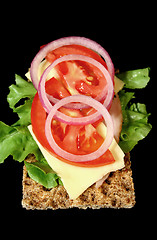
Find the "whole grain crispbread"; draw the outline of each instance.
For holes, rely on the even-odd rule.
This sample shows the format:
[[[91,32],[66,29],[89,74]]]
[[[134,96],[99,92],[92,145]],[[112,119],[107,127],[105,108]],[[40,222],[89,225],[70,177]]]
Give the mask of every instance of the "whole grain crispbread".
[[[24,165],[23,174],[23,193],[22,206],[27,209],[39,209],[43,210],[50,209],[63,209],[72,208],[76,207],[82,209],[90,208],[94,209],[105,208],[132,208],[135,204],[135,194],[131,167],[130,156],[129,152],[125,157],[125,167],[121,170],[117,170],[116,172],[112,172],[103,184],[97,189],[96,189],[94,184],[90,187],[75,200],[70,200],[68,195],[64,187],[65,186],[58,186],[51,189],[47,189],[30,178],[27,173],[26,167]],[[34,161],[34,156],[29,156],[26,161]]]

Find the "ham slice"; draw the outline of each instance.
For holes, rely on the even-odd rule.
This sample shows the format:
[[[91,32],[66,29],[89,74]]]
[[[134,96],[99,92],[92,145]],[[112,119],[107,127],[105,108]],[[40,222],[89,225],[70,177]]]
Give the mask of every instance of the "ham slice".
[[[105,175],[99,180],[95,183],[95,187],[96,189],[99,188],[108,177],[110,173],[108,173]]]
[[[120,101],[118,94],[116,94],[114,98],[110,109],[109,112],[112,118],[114,126],[114,137],[118,144],[119,140],[119,139],[122,128],[123,117],[122,112]]]
[[[118,94],[116,94],[114,98],[110,109],[109,112],[112,118],[114,126],[114,137],[118,144],[120,135],[122,129],[122,125],[123,119],[121,106],[120,101]],[[107,174],[100,179],[100,180],[95,183],[95,187],[96,189],[99,188],[108,177],[110,173],[107,173]]]

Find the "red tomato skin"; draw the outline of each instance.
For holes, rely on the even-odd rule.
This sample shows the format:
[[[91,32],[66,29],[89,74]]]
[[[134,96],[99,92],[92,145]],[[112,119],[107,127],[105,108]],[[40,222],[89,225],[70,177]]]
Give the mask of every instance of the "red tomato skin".
[[[52,63],[54,60],[65,55],[74,54],[82,55],[91,57],[92,58],[98,61],[99,62],[107,69],[107,66],[105,62],[101,57],[101,56],[97,54],[97,53],[90,49],[80,45],[76,45],[72,44],[74,45],[69,45],[58,48],[53,51],[49,53],[48,54],[46,58],[48,61]]]
[[[54,78],[52,78],[46,82],[46,87],[45,85],[46,93],[47,93],[58,99],[61,99],[65,97],[70,96],[69,92],[67,90],[63,85],[62,83],[57,80],[57,79],[53,77]]]
[[[55,154],[53,150],[49,144],[45,135],[45,123],[47,115],[41,104],[37,93],[35,96],[32,104],[31,117],[33,131],[38,140],[45,149],[49,151],[52,155],[56,157],[60,160],[69,164],[80,167],[98,167],[113,163],[115,160],[112,155],[112,154],[108,149],[104,155],[92,161],[80,162],[72,162],[61,157]],[[89,139],[83,138],[80,137],[78,142],[74,143],[77,138],[73,136],[77,134],[79,137],[80,126],[74,128],[73,126],[68,125],[68,127],[61,123],[60,123],[53,129],[53,133],[56,141],[61,147],[67,151],[71,152],[76,155],[87,154],[96,150],[102,143],[102,137],[95,132]],[[98,96],[99,92],[99,89],[103,87],[100,80],[102,77],[100,72],[95,68],[91,65],[80,61],[73,61],[78,68],[74,75],[78,74],[78,82],[74,86],[76,90],[78,89],[81,94],[90,95],[95,98],[94,91]],[[57,66],[59,75],[62,81],[58,81],[57,79],[53,78],[46,82],[46,92],[51,95],[59,99],[66,97],[71,95],[68,90],[68,86],[66,80],[66,75],[69,76],[69,71],[73,70],[73,66],[69,64],[63,62]],[[46,57],[47,60],[52,63],[56,59],[65,55],[70,54],[79,54],[90,57],[98,61],[107,68],[105,61],[94,51],[85,47],[78,45],[68,45],[57,49],[49,53]],[[84,113],[79,111],[79,114],[76,109],[75,114],[79,116],[78,114],[83,115],[93,114],[88,111]],[[95,127],[99,124],[99,120],[98,122],[92,125]],[[94,77],[92,79],[87,77],[91,75]],[[96,146],[92,145],[96,140]],[[90,149],[90,145],[95,147]],[[80,75],[83,80],[79,79]],[[65,107],[61,110],[64,112]],[[67,114],[69,114],[67,109]]]
[[[98,167],[110,164],[115,162],[115,160],[112,155],[112,154],[108,149],[105,154],[97,159],[92,161],[80,162],[72,162],[59,156],[55,154],[53,150],[49,144],[45,135],[45,123],[47,115],[46,111],[43,108],[39,99],[38,93],[37,92],[32,103],[31,116],[32,128],[35,135],[37,139],[46,150],[50,152],[53,156],[64,162],[68,163],[68,164],[80,167],[88,167],[86,168]]]
[[[106,80],[101,72],[101,71],[91,64],[81,61],[70,61],[68,62],[63,62],[57,65],[55,68],[63,84],[69,92],[74,92],[71,94],[82,94],[93,97],[99,96],[102,90],[105,86],[106,84]],[[90,57],[94,59],[99,62],[107,69],[107,67],[106,63],[101,57],[101,56],[92,50],[83,46],[79,45],[66,45],[68,46],[63,46],[52,51],[47,54],[46,59],[51,63],[55,61],[56,59],[69,54],[78,54]]]

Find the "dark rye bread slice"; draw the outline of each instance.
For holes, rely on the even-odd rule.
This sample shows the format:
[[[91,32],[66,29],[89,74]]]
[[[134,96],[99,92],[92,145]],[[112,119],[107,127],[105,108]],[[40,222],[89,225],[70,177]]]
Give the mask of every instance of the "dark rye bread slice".
[[[30,178],[27,173],[26,167],[24,165],[23,176],[23,193],[22,206],[27,209],[39,209],[43,210],[50,209],[64,209],[76,207],[82,209],[90,208],[94,209],[105,208],[132,208],[135,204],[135,197],[134,186],[132,176],[131,164],[130,159],[130,154],[128,153],[125,157],[125,166],[122,170],[118,170],[110,174],[106,181],[102,185],[102,186],[96,189],[94,184],[90,187],[75,200],[70,200],[68,194],[63,186],[58,186],[51,189],[47,189],[41,185],[37,183]],[[28,161],[34,161],[34,157],[30,155]]]

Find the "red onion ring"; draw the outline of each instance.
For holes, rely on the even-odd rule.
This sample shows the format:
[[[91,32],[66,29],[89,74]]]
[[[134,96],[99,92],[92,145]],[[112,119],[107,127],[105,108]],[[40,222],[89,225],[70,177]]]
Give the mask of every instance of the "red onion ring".
[[[67,55],[57,59],[50,65],[49,65],[43,73],[40,80],[38,87],[38,91],[40,100],[43,106],[48,113],[51,111],[52,106],[49,100],[48,99],[45,89],[45,84],[46,78],[50,70],[56,66],[58,64],[64,61],[77,60],[84,61],[94,65],[96,67],[100,69],[100,70],[103,74],[107,82],[107,95],[103,104],[107,109],[110,104],[112,100],[113,96],[114,89],[113,86],[113,82],[110,76],[110,75],[104,66],[96,60],[86,56],[78,55]],[[105,86],[100,95],[96,97],[96,100],[99,101],[106,95],[106,86]]]
[[[90,97],[82,95],[74,95],[62,99],[52,107],[50,112],[46,120],[45,127],[45,134],[50,145],[56,154],[70,161],[75,162],[80,162],[91,161],[98,158],[104,154],[107,150],[111,144],[113,139],[113,124],[112,119],[109,113],[105,107],[99,102]],[[72,154],[60,148],[54,139],[51,130],[51,122],[53,117],[57,114],[57,110],[62,106],[66,104],[73,102],[79,102],[83,103],[85,102],[90,106],[94,107],[103,117],[106,123],[107,131],[106,137],[102,145],[95,151],[89,154],[83,155],[78,155]]]
[[[39,65],[49,52],[54,50],[58,48],[66,45],[70,45],[74,44],[84,46],[91,49],[96,52],[103,57],[106,63],[108,70],[113,81],[114,81],[114,66],[110,57],[107,51],[100,45],[94,41],[87,38],[82,37],[78,37],[74,36],[75,37],[69,37],[61,38],[57,40],[53,41],[49,43],[39,51],[33,60],[31,64],[30,73],[33,84],[36,89],[38,89],[39,80],[38,77],[38,69]]]
[[[91,124],[99,120],[101,116],[101,114],[97,112],[91,115],[83,117],[71,117],[59,111],[58,110],[54,116],[55,119],[60,121],[69,125],[78,125],[82,126],[84,125]],[[68,101],[65,100],[64,105],[66,104],[67,105],[71,103],[72,101],[71,102],[70,98],[75,96],[78,100],[77,102],[80,102],[80,98],[85,95],[72,95],[71,97],[70,95]],[[51,109],[55,107],[57,105],[58,108],[62,107],[63,103],[62,104],[61,99],[59,102],[54,105]],[[91,103],[90,99],[93,99],[90,97],[89,96],[87,100],[86,98],[86,105],[91,105]],[[95,100],[95,101],[99,103],[99,102]],[[73,101],[73,98],[72,99]]]

